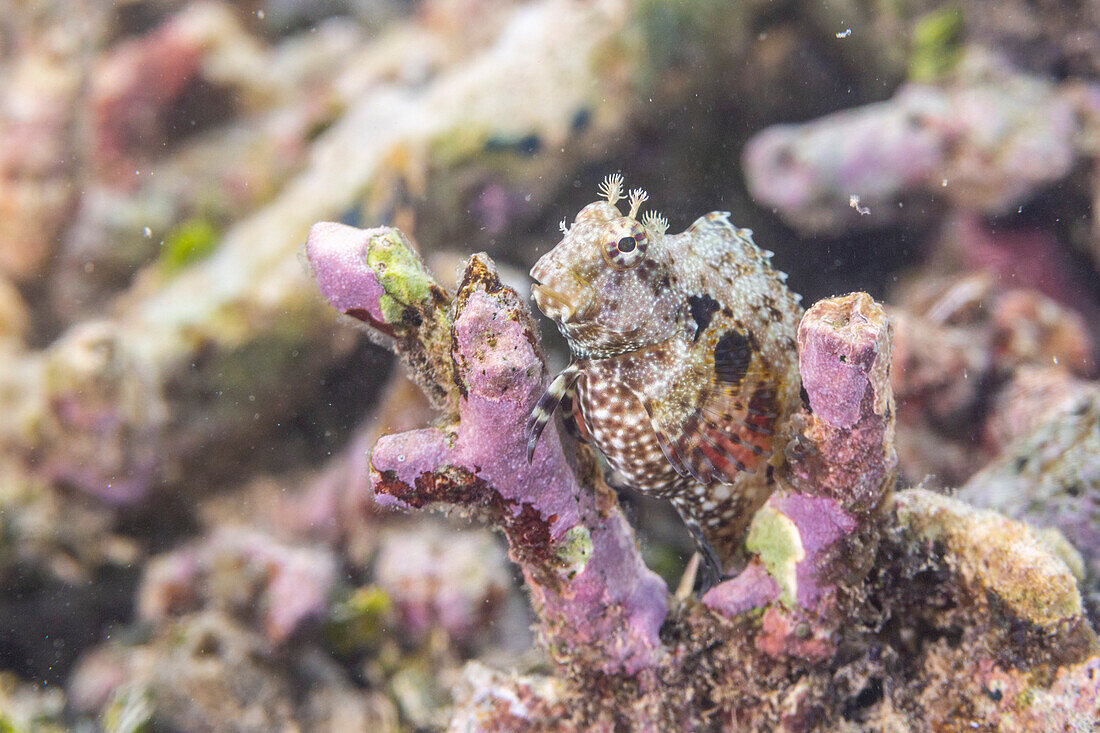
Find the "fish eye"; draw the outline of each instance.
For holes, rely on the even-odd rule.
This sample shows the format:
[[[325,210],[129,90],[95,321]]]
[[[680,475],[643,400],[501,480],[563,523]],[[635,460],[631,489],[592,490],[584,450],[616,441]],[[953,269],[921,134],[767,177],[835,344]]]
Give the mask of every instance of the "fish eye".
[[[612,222],[605,233],[601,249],[605,261],[616,270],[629,270],[641,263],[645,258],[646,251],[648,244],[648,236],[643,226],[636,221],[623,217]]]

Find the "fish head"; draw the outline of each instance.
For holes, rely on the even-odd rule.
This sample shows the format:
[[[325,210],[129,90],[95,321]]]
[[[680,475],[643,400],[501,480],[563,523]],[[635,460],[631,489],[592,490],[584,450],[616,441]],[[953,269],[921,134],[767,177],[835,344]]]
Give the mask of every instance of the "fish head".
[[[583,207],[570,226],[562,226],[564,236],[553,249],[541,257],[530,272],[536,283],[532,289],[533,298],[541,311],[556,322],[576,357],[603,358],[631,351],[668,339],[676,331],[683,298],[675,291],[671,253],[665,242],[666,223],[660,216],[650,215],[640,220],[635,217],[646,194],[637,189],[629,195],[630,209],[625,216],[616,204],[621,197],[622,177],[610,177],[601,188],[606,198]]]

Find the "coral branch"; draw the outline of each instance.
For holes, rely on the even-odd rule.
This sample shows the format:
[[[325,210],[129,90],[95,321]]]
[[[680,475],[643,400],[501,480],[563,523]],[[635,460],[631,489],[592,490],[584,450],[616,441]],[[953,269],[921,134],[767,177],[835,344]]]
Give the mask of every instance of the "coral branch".
[[[888,320],[881,306],[863,292],[817,302],[805,315],[799,327],[800,367],[809,410],[794,420],[800,434],[787,450],[791,461],[788,483],[780,487],[752,520],[746,546],[756,557],[739,576],[710,590],[702,600],[708,607],[732,617],[755,608],[769,607],[765,617],[766,631],[757,644],[768,653],[813,657],[831,654],[831,638],[837,627],[838,579],[857,582],[874,549],[874,543],[852,541],[859,534],[868,533],[873,511],[891,485],[896,458],[893,447],[893,402],[889,382],[890,345]],[[801,638],[794,637],[801,621]]]
[[[811,448],[793,462],[791,475],[801,491],[835,499],[845,510],[866,511],[880,502],[885,485],[892,480],[896,467],[894,447],[894,407],[889,375],[891,357],[890,326],[883,308],[864,292],[821,301],[808,310],[799,328],[800,371],[812,414],[804,434]]]
[[[522,568],[542,623],[543,642],[562,666],[631,674],[657,664],[665,655],[657,633],[668,611],[664,583],[642,563],[632,532],[618,508],[599,506],[595,495],[578,481],[555,430],[548,430],[528,465],[523,427],[534,404],[546,386],[546,375],[529,312],[515,292],[502,286],[491,262],[478,255],[469,260],[457,297],[448,303],[439,288],[422,284],[426,276],[420,266],[387,267],[379,277],[379,249],[392,261],[415,262],[401,234],[392,228],[359,232],[339,225],[321,224],[312,229],[308,251],[318,281],[333,305],[396,337],[411,368],[440,391],[458,393],[457,420],[448,418],[443,425],[381,438],[372,455],[372,480],[380,504],[409,508],[442,505],[483,516],[503,528],[512,557]],[[444,321],[453,311],[453,327],[443,330]],[[454,363],[454,372],[436,365]],[[395,296],[401,307],[385,303]],[[424,326],[436,319],[425,337]]]
[[[321,264],[314,272],[322,293],[337,310],[365,322],[376,330],[395,339],[394,348],[436,407],[454,409],[457,394],[453,382],[449,343],[451,324],[449,298],[428,273],[402,233],[392,227],[362,230],[334,222],[322,222],[312,226],[307,242],[307,254],[311,262]]]

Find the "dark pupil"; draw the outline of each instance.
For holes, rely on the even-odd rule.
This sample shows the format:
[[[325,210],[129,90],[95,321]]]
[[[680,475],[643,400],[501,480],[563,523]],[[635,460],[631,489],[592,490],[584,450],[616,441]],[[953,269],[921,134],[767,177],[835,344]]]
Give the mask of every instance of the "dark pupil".
[[[627,253],[631,252],[635,249],[636,243],[634,238],[630,236],[626,236],[619,240],[617,247],[618,251],[622,253]]]

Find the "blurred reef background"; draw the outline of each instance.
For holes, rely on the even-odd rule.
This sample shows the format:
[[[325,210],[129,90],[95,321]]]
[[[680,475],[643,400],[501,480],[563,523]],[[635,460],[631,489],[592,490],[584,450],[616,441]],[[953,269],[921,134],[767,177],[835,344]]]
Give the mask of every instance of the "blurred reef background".
[[[837,1],[486,0],[0,0],[0,731],[639,729],[940,730],[1091,730],[1100,717],[1100,438],[1100,219],[1100,4],[1094,0]],[[568,350],[548,320],[528,313],[528,271],[612,171],[646,189],[675,232],[715,208],[752,230],[811,310],[799,331],[810,453],[792,457],[792,489],[760,510],[750,566],[700,599],[680,588],[692,541],[668,506],[606,487],[590,454],[557,437],[529,474],[509,469],[510,438]],[[333,246],[360,253],[374,298],[331,294]],[[436,476],[446,461],[493,456],[494,490],[448,468],[447,482],[404,482],[413,464]],[[524,378],[499,371],[505,345],[527,366]],[[403,512],[431,503],[458,506],[456,513]],[[570,532],[544,533],[547,507]]]

